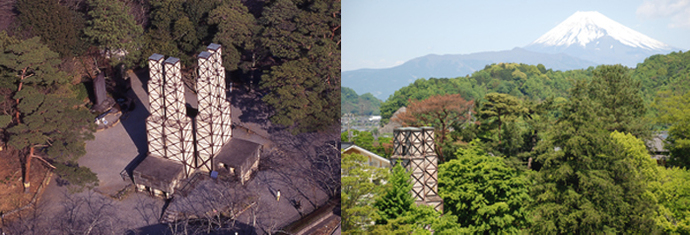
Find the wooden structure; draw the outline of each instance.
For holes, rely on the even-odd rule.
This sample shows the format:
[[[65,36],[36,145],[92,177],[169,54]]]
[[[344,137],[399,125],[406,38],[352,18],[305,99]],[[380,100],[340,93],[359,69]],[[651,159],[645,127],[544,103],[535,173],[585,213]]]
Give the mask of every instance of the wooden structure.
[[[392,157],[393,165],[400,164],[410,173],[413,187],[411,192],[417,204],[426,204],[432,206],[438,211],[443,211],[443,201],[438,195],[438,170],[438,158],[434,150],[434,129],[431,127],[416,128],[412,127],[403,127],[394,129],[394,152]]]

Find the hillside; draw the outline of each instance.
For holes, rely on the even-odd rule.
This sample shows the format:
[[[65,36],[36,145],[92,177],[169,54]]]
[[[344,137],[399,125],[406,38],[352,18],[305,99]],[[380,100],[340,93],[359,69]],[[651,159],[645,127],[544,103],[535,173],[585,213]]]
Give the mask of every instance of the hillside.
[[[346,87],[341,87],[341,115],[347,113],[351,113],[357,115],[362,115],[366,116],[373,115],[380,115],[380,108],[382,101],[373,96],[371,93],[366,93],[360,96],[353,89]]]
[[[488,64],[497,63],[511,63],[542,64],[547,68],[558,70],[584,69],[590,66],[596,66],[596,63],[580,59],[563,54],[549,54],[530,51],[519,48],[515,48],[511,50],[492,52],[485,52],[462,55],[429,55],[413,59],[401,65],[392,68],[382,69],[363,69],[351,71],[343,71],[342,76],[342,86],[349,87],[359,93],[371,93],[376,97],[382,100],[386,100],[398,89],[420,78],[436,78],[465,76],[482,69]]]
[[[381,113],[384,124],[398,108],[407,105],[409,99],[416,100],[422,100],[437,94],[460,94],[467,100],[482,98],[486,94],[492,92],[505,93],[521,98],[538,101],[551,97],[560,97],[567,98],[567,92],[574,80],[591,79],[593,68],[562,71],[547,70],[543,65],[511,64],[502,63],[489,65],[483,69],[465,77],[420,79],[398,90],[387,100],[381,104]],[[640,82],[640,92],[647,104],[651,103],[659,91],[669,91],[676,94],[681,94],[690,91],[690,50],[682,53],[675,52],[665,55],[655,55],[648,58],[635,69],[628,69],[633,79]]]

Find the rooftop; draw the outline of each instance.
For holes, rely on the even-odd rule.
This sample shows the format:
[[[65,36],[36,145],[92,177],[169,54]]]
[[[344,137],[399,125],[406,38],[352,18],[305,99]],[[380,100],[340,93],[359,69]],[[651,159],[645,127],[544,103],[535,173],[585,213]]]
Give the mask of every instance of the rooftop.
[[[219,154],[215,157],[215,161],[220,162],[232,166],[239,166],[245,162],[247,158],[253,157],[260,148],[261,144],[253,142],[246,140],[236,138],[232,138],[228,143],[224,145]]]
[[[148,58],[150,60],[158,61],[164,58],[164,55],[159,54],[155,53]]]
[[[172,182],[183,170],[183,165],[178,162],[153,155],[148,155],[134,170],[134,172],[139,172],[142,176],[142,178],[146,178],[150,177],[158,181],[167,182]],[[135,176],[138,174],[134,174]]]

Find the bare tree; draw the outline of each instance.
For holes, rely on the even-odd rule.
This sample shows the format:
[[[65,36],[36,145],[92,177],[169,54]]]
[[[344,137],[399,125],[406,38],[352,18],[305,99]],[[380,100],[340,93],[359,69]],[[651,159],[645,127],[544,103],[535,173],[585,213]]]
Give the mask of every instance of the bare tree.
[[[49,221],[45,218],[46,205],[40,201],[33,205],[30,209],[24,210],[12,215],[11,217],[3,217],[3,223],[0,231],[7,234],[51,234],[53,228],[49,225]]]
[[[220,179],[216,181],[207,180],[196,186],[193,192],[189,193],[187,197],[178,197],[174,198],[166,212],[172,214],[173,221],[167,224],[173,234],[221,233],[236,231],[236,220],[240,212],[247,210],[252,206],[251,201],[257,199],[258,195],[249,192],[240,184],[233,182]]]
[[[111,200],[101,195],[96,194],[91,190],[84,195],[72,194],[66,194],[62,206],[62,210],[59,217],[53,219],[57,220],[55,225],[59,228],[62,233],[71,234],[120,234],[124,233],[123,224],[121,220],[116,213],[116,208]]]

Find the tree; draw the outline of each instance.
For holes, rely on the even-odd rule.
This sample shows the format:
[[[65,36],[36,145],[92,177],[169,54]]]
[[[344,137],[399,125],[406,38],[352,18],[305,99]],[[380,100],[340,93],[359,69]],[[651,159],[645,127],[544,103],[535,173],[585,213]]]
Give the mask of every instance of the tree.
[[[217,25],[218,31],[214,37],[214,40],[224,46],[223,49],[223,64],[227,71],[232,71],[237,70],[239,64],[242,60],[242,56],[245,51],[253,51],[255,47],[253,37],[259,28],[253,15],[249,13],[248,9],[238,0],[225,1],[225,2],[210,12],[208,16],[208,23],[212,25]]]
[[[377,222],[377,224],[385,224],[389,221],[398,218],[411,209],[414,203],[414,199],[411,194],[412,186],[410,182],[410,174],[399,164],[393,168],[388,180],[387,188],[384,195],[377,199],[374,205],[378,210],[380,218]]]
[[[639,93],[640,89],[640,82],[632,79],[630,75],[629,69],[619,64],[620,65],[602,65],[597,67],[593,72],[593,77],[588,86],[590,99],[601,104],[600,109],[596,110],[599,118],[603,119],[604,128],[609,131],[616,131],[630,133],[638,137],[645,137],[649,135],[649,121],[644,118],[647,111],[642,97]]]
[[[448,139],[449,128],[457,123],[461,123],[470,118],[473,101],[467,101],[458,94],[452,95],[442,95],[432,96],[427,99],[420,101],[410,101],[406,111],[399,116],[395,121],[401,122],[406,126],[422,126],[431,125],[435,127],[438,138],[435,138],[436,143],[436,152],[441,162],[444,162],[443,150],[443,146]]]
[[[658,122],[668,125],[669,137],[665,146],[670,152],[669,164],[676,166],[690,168],[690,93],[686,93],[682,95],[669,96],[668,92],[660,92],[659,97],[655,106],[659,111]]]
[[[50,49],[57,52],[63,57],[74,54],[78,50],[81,45],[78,33],[85,25],[79,25],[72,19],[79,16],[74,14],[65,6],[61,5],[58,1],[42,0],[21,0],[16,2],[16,9],[20,11],[19,19],[24,27],[28,29],[36,35],[41,37],[43,42],[50,47]]]
[[[461,228],[459,224],[457,224],[457,217],[449,213],[443,215],[430,206],[424,205],[412,205],[409,211],[407,211],[397,218],[391,220],[386,224],[378,224],[372,227],[369,232],[371,234],[433,234],[471,234],[470,230],[466,228]]]
[[[528,227],[529,223],[527,205],[531,201],[528,188],[529,184],[525,177],[521,175],[515,170],[507,166],[502,158],[487,156],[479,145],[479,140],[473,140],[467,149],[459,149],[456,154],[458,158],[439,165],[439,195],[444,199],[444,209],[458,217],[457,223],[467,228],[473,233],[489,233],[493,234],[506,233],[517,233],[522,229]]]
[[[137,25],[133,18],[129,13],[129,9],[122,1],[98,0],[89,0],[90,10],[87,15],[92,19],[88,21],[88,25],[84,30],[84,34],[95,44],[108,55],[111,56],[121,53],[125,54],[124,62],[130,66],[132,63],[131,58],[136,58],[136,53],[138,49],[136,45],[138,39],[143,32],[143,29]],[[112,60],[115,65],[124,59],[119,57],[119,60]]]
[[[652,232],[654,225],[652,218],[654,202],[645,196],[645,184],[642,177],[636,172],[620,146],[615,143],[596,114],[599,104],[590,100],[587,94],[587,85],[585,81],[578,81],[570,92],[570,100],[561,107],[562,116],[539,143],[535,151],[542,153],[536,159],[544,165],[534,177],[535,184],[530,193],[535,200],[532,204],[534,222],[530,232],[539,234],[552,233],[639,233]]]
[[[272,123],[291,128],[293,133],[308,132],[323,129],[338,122],[340,97],[340,1],[327,1],[323,0],[305,1],[298,5],[290,0],[278,0],[266,6],[259,21],[263,28],[259,36],[259,43],[269,54],[268,58],[274,65],[261,76],[261,89],[268,89],[269,93],[263,97],[263,101],[273,107],[275,111],[271,118]]]
[[[383,180],[387,178],[387,170],[370,166],[366,162],[366,157],[358,154],[342,154],[341,192],[342,229],[343,233],[349,233],[358,234],[365,230],[368,225],[373,221],[377,219],[377,213],[373,203],[374,199],[381,191],[381,185]]]
[[[478,113],[479,117],[483,120],[482,124],[489,125],[498,125],[498,143],[501,144],[502,138],[501,139],[502,128],[505,123],[513,121],[521,115],[527,112],[527,109],[522,106],[519,100],[515,97],[507,94],[493,93],[489,93],[484,98],[485,101],[481,102],[478,106],[480,106]]]
[[[5,43],[1,43],[0,68],[2,79],[1,88],[9,90],[11,101],[5,96],[1,103],[13,102],[12,110],[1,115],[3,133],[9,146],[17,150],[19,155],[23,159],[24,169],[24,185],[27,190],[29,186],[29,170],[32,157],[36,157],[39,151],[44,151],[55,163],[76,166],[76,160],[85,153],[85,140],[92,138],[95,128],[92,122],[92,116],[86,108],[80,107],[81,101],[77,100],[69,87],[69,77],[64,73],[57,70],[56,66],[60,61],[57,53],[50,51],[47,46],[41,44],[38,36],[24,41],[9,40]]]
[[[677,167],[667,168],[659,167],[659,173],[658,178],[649,184],[650,191],[653,192],[654,197],[658,202],[658,210],[655,218],[657,225],[661,227],[666,234],[686,234],[690,233],[690,184],[686,183],[690,180],[690,172],[686,169]]]

